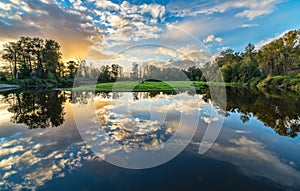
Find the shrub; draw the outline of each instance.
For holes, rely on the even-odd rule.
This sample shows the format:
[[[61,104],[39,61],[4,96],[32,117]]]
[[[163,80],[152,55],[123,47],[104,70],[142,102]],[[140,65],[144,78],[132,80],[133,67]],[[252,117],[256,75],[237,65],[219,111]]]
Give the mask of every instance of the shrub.
[[[299,83],[297,84],[290,87],[290,88],[292,91],[300,93],[300,84]]]

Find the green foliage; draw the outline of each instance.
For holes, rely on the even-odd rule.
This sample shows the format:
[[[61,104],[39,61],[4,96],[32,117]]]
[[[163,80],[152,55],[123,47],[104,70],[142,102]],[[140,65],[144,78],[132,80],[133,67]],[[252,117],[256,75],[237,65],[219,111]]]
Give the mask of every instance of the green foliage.
[[[235,52],[231,49],[221,52],[221,56],[217,58],[217,64],[221,67],[221,71],[225,82],[241,82],[243,83],[248,82],[253,78],[260,76],[260,73],[258,67],[257,62],[255,59],[256,53],[254,50],[254,45],[253,45],[249,43],[245,49],[245,53],[239,53]]]
[[[0,72],[0,82],[8,83],[6,82],[9,80],[10,76],[9,74],[4,72]]]
[[[300,92],[299,90],[300,84],[300,78],[299,76],[295,77],[287,76],[268,76],[268,77],[261,81],[257,86],[260,88],[268,88],[279,89],[290,90],[296,92]]]
[[[60,48],[59,44],[55,41],[51,39],[45,41],[39,38],[22,37],[16,42],[10,42],[4,45],[4,53],[1,57],[8,62],[9,73],[13,74],[12,77],[15,78],[23,79],[37,77],[45,77],[45,73],[47,75],[51,74],[51,77],[57,77],[61,56]]]
[[[300,93],[300,83],[293,85],[289,88],[292,90],[292,91]]]
[[[202,70],[200,68],[193,66],[194,67],[190,67],[186,70],[183,70],[184,72],[190,80],[195,81],[200,81],[200,80],[202,76]]]
[[[188,68],[183,69],[174,66],[164,67],[157,66],[151,63],[149,63],[145,62],[141,64],[133,63],[132,66],[132,71],[126,80],[130,80],[134,81],[141,80],[153,79],[163,81],[183,81],[185,80],[198,81],[202,80],[203,76],[202,72],[203,68],[192,66]]]
[[[300,57],[299,59],[300,47],[299,41],[300,39],[300,30],[296,30],[294,31],[290,31],[285,34],[281,37],[267,44],[260,49],[258,58],[259,66],[263,71],[264,75],[270,75],[274,76],[279,75],[286,75],[292,71],[299,71],[300,67],[299,66]]]
[[[158,79],[164,81],[181,81],[188,78],[192,81],[205,81],[205,77],[211,76],[215,73],[213,69],[207,69],[205,75],[203,75],[203,68],[193,67],[183,69],[173,68],[160,68],[154,65],[141,65],[133,63],[130,76],[123,77],[123,68],[117,64],[103,66],[99,69],[87,64],[84,60],[74,61],[63,63],[60,61],[62,56],[59,43],[51,39],[45,40],[39,38],[22,37],[16,42],[10,42],[4,45],[2,58],[8,63],[3,70],[6,75],[1,75],[1,81],[7,81],[12,84],[25,83],[30,83],[25,80],[30,79],[35,83],[62,84],[70,84],[77,73],[79,79],[84,79],[87,81],[97,79],[99,83],[114,82],[120,78],[123,80],[133,80]],[[281,37],[265,45],[258,50],[250,43],[245,47],[245,51],[241,53],[230,49],[221,52],[220,56],[215,60],[220,68],[225,82],[230,83],[234,82],[241,83],[246,83],[250,85],[257,85],[261,87],[272,87],[297,91],[299,90],[300,66],[300,29],[288,32]],[[39,82],[39,79],[46,79]]]
[[[237,111],[243,114],[240,119],[245,123],[243,115],[244,116],[254,116],[260,120],[267,126],[273,129],[277,133],[282,136],[295,137],[299,136],[300,128],[300,124],[296,122],[299,118],[299,109],[300,105],[299,98],[300,98],[298,94],[281,92],[259,91],[254,90],[256,89],[233,88],[228,88],[226,92],[227,94],[227,111],[235,112]]]
[[[107,65],[108,66],[102,66],[100,70],[100,74],[98,80],[98,82],[104,83],[107,82],[112,82],[112,77],[110,76],[111,68],[111,67]]]
[[[187,81],[178,81],[158,82],[146,82],[126,81],[121,81],[119,82],[101,83],[96,85],[96,87],[94,86],[82,86],[74,89],[72,89],[76,91],[81,90],[85,91],[89,90],[93,90],[96,89],[96,91],[113,91],[111,90],[118,91],[139,91],[137,92],[144,91],[164,91],[185,90],[190,90],[195,89],[191,82]]]
[[[192,81],[176,81],[154,82],[149,82],[143,81],[139,82],[135,81],[120,81],[116,82],[100,83],[95,86],[96,85],[84,85],[79,87],[73,88],[67,88],[64,90],[83,91],[95,91],[93,90],[100,91],[109,92],[113,90],[116,91],[136,92],[151,91],[170,91],[181,90],[185,91],[190,90],[198,90],[205,86],[240,86],[240,87],[245,86],[244,84],[235,82],[230,83],[214,82]]]
[[[245,48],[245,52],[241,53],[235,52],[231,49],[221,52],[220,56],[216,60],[217,64],[221,67],[221,71],[225,82],[240,82],[247,83],[251,85],[257,85],[260,87],[270,87],[297,90],[299,81],[295,79],[299,78],[300,68],[300,30],[294,30],[296,31],[291,31],[285,34],[281,37],[263,46],[260,50],[256,51],[254,45],[249,43]],[[290,79],[291,76],[294,79]]]
[[[45,66],[46,73],[47,77],[52,79],[57,78],[57,77],[60,73],[61,67],[58,65],[62,64],[60,63],[61,57],[60,46],[56,41],[52,40],[46,40],[45,43],[44,47],[42,50],[42,54],[43,62]]]

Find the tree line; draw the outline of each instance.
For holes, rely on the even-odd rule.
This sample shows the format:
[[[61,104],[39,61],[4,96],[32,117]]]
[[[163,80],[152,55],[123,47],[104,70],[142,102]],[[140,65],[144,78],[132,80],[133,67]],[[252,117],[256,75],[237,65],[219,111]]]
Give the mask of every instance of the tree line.
[[[8,62],[8,66],[7,71],[11,74],[11,78],[30,78],[35,76],[38,77],[43,77],[52,78],[59,77],[61,72],[62,66],[61,58],[60,45],[55,40],[49,39],[45,40],[38,38],[25,37],[21,37],[17,42],[11,42],[4,44],[4,46],[2,58]]]
[[[85,60],[77,58],[77,61],[71,61],[63,62],[59,43],[52,39],[48,39],[44,40],[36,37],[21,37],[18,41],[4,44],[2,58],[6,63],[5,67],[2,68],[2,81],[25,79],[47,79],[58,80],[67,79],[72,81],[78,71],[77,77],[85,80],[96,79],[101,83],[109,82],[113,82],[120,78],[120,80],[140,80],[150,78],[165,80],[179,80],[188,78],[192,80],[202,80],[202,73],[199,67],[194,66],[187,69],[174,68],[160,68],[153,65],[147,65],[147,72],[142,74],[142,67],[136,63],[133,62],[131,76],[123,76],[123,68],[119,65],[114,63],[110,65],[106,65],[99,67],[94,67],[91,63],[87,63]]]
[[[141,64],[133,63],[132,66],[132,70],[130,74],[129,80],[143,80],[152,79],[164,81],[184,81],[188,79],[192,81],[197,81],[206,80],[203,76],[202,70],[200,67],[194,66],[190,66],[190,67],[186,69],[182,69],[178,67],[173,66],[165,67],[166,68],[155,66],[155,65],[145,62]]]
[[[4,81],[24,79],[50,79],[53,81],[67,79],[72,81],[79,70],[77,77],[87,79],[85,80],[94,79],[98,79],[99,82],[112,82],[122,75],[123,68],[117,64],[106,65],[99,68],[93,67],[93,64],[88,64],[85,60],[78,58],[77,61],[71,61],[63,62],[59,43],[52,39],[48,39],[44,40],[36,37],[21,37],[17,42],[9,42],[4,45],[2,57],[6,64],[2,69],[1,74],[1,80]]]
[[[43,79],[52,79],[59,80],[64,79],[73,80],[78,70],[79,72],[77,77],[87,79],[98,79],[98,82],[113,82],[120,78],[123,80],[134,80],[153,79],[166,80],[164,81],[189,79],[193,81],[205,81],[202,71],[207,69],[195,66],[185,69],[174,67],[169,67],[163,68],[153,65],[145,63],[141,64],[133,63],[131,72],[129,76],[123,75],[123,68],[117,64],[106,65],[99,68],[93,67],[93,65],[82,59],[75,61],[62,62],[62,55],[59,43],[51,39],[44,40],[36,37],[21,37],[18,41],[4,44],[2,57],[7,63],[5,69],[0,72],[2,78],[9,79],[32,79],[36,78]],[[249,43],[246,47],[244,52],[237,52],[231,49],[226,50],[221,52],[219,57],[215,61],[220,68],[225,82],[235,82],[252,83],[256,84],[267,77],[278,76],[285,76],[300,77],[300,30],[294,30],[288,32],[281,37],[276,39],[257,50],[253,44]]]
[[[261,80],[269,76],[297,76],[300,72],[300,30],[294,30],[286,33],[281,37],[272,41],[269,43],[263,46],[258,50],[256,50],[254,45],[250,43],[247,45],[244,52],[235,52],[234,50],[230,49],[221,52],[220,56],[216,59],[216,63],[218,64],[221,69],[223,76],[225,82],[249,82],[254,81]]]

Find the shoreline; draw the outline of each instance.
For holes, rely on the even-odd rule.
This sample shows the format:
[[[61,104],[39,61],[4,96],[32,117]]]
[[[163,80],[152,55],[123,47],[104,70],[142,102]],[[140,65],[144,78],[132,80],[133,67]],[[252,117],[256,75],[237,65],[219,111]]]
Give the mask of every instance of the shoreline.
[[[284,78],[280,76],[267,79],[261,81],[257,84],[253,84],[237,82],[214,82],[192,81],[166,81],[156,82],[134,81],[122,81],[112,82],[100,83],[93,85],[89,85],[85,83],[80,84],[75,88],[72,81],[51,83],[50,81],[42,80],[33,81],[31,80],[24,80],[17,84],[4,83],[0,84],[0,92],[2,92],[19,89],[19,90],[34,89],[48,88],[53,89],[57,88],[68,91],[87,91],[110,92],[114,91],[125,92],[146,92],[164,91],[168,92],[173,91],[195,91],[212,86],[237,87],[245,87],[262,89],[278,91],[287,91],[295,93],[299,93],[300,78],[290,80],[286,77]],[[278,82],[278,79],[284,79],[284,81],[282,80]]]
[[[3,92],[13,90],[19,89],[22,88],[18,85],[6,84],[0,84],[0,92]]]
[[[109,92],[113,91],[126,92],[143,92],[148,91],[146,92],[165,91],[196,91],[201,89],[206,88],[209,86],[222,86],[227,87],[225,86],[238,87],[246,87],[246,85],[241,83],[234,83],[212,82],[189,81],[176,81],[154,82],[147,82],[139,83],[132,81],[120,81],[120,82],[98,83],[100,84],[92,85],[84,85],[76,87],[64,88],[64,90],[75,91],[96,91]]]

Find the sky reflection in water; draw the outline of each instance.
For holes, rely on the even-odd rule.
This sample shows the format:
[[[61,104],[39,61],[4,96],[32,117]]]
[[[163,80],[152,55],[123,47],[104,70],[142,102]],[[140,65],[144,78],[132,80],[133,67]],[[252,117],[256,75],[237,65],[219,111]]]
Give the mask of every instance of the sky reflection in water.
[[[97,127],[110,135],[111,140],[105,140],[105,155],[115,152],[129,152],[133,148],[140,148],[146,150],[158,149],[159,145],[167,142],[176,130],[178,123],[178,117],[182,113],[192,113],[197,112],[199,116],[199,124],[195,135],[191,143],[180,155],[164,165],[145,171],[135,171],[118,168],[104,162],[92,152],[82,140],[74,122],[72,107],[84,108],[91,98],[91,94],[79,94],[75,103],[70,102],[70,92],[46,92],[22,94],[12,93],[1,95],[0,150],[0,189],[11,189],[15,190],[30,189],[50,189],[62,187],[68,188],[68,183],[63,180],[79,181],[72,176],[78,173],[86,174],[87,171],[99,171],[103,173],[94,177],[89,177],[86,183],[77,183],[77,190],[89,183],[91,189],[117,190],[118,185],[111,185],[106,182],[128,180],[129,188],[126,190],[133,190],[139,186],[138,180],[142,183],[144,178],[151,175],[152,180],[152,184],[160,184],[157,177],[152,177],[157,171],[162,173],[160,178],[171,182],[171,177],[165,176],[164,173],[172,173],[174,168],[179,171],[182,182],[186,178],[190,180],[190,185],[186,185],[187,189],[212,188],[217,188],[216,185],[204,184],[211,181],[206,170],[212,173],[227,175],[233,179],[246,179],[249,184],[258,188],[279,189],[292,189],[297,190],[300,186],[300,167],[299,138],[291,135],[297,134],[297,128],[292,129],[294,133],[279,133],[288,131],[279,130],[271,126],[272,122],[258,120],[268,113],[270,120],[276,117],[271,115],[272,111],[262,113],[263,109],[253,109],[253,105],[263,102],[270,107],[274,107],[278,109],[280,119],[288,119],[293,120],[298,112],[291,107],[290,116],[281,116],[287,114],[282,109],[282,101],[287,106],[291,102],[299,106],[299,100],[295,99],[290,100],[269,98],[256,92],[249,93],[245,90],[234,90],[228,92],[228,112],[219,112],[218,117],[225,117],[225,122],[217,141],[211,149],[203,155],[198,155],[198,148],[206,128],[211,121],[207,113],[212,107],[205,96],[184,94],[184,100],[180,103],[173,102],[177,95],[148,93],[137,93],[99,94],[93,98],[102,125]],[[123,113],[121,101],[127,96],[133,101],[130,105],[132,113]],[[220,188],[237,188],[252,189],[236,182],[234,186],[227,185],[225,176],[223,181],[218,178]],[[236,101],[237,97],[246,96],[252,96],[253,104],[244,100]],[[55,125],[54,114],[64,120],[59,125]],[[120,143],[123,147],[112,148],[111,139]],[[180,188],[182,183],[176,180],[171,188]],[[48,101],[43,97],[61,98],[61,101]],[[107,177],[108,169],[113,170],[118,175]],[[53,128],[39,129],[37,124],[42,123],[41,127],[46,124]],[[224,169],[216,168],[218,161],[223,162]],[[43,119],[30,121],[29,116],[37,116]],[[195,96],[200,100],[198,105],[192,104]],[[141,107],[141,104],[152,106],[150,110],[146,107]],[[104,180],[96,185],[96,179]],[[33,106],[29,104],[30,100],[34,102]],[[200,165],[206,163],[210,161],[205,167]],[[21,104],[24,100],[28,104]],[[228,164],[232,165],[226,170]],[[193,171],[188,166],[193,166]],[[200,179],[194,180],[199,175]],[[82,114],[82,120],[86,119]],[[126,178],[120,176],[126,174]]]

